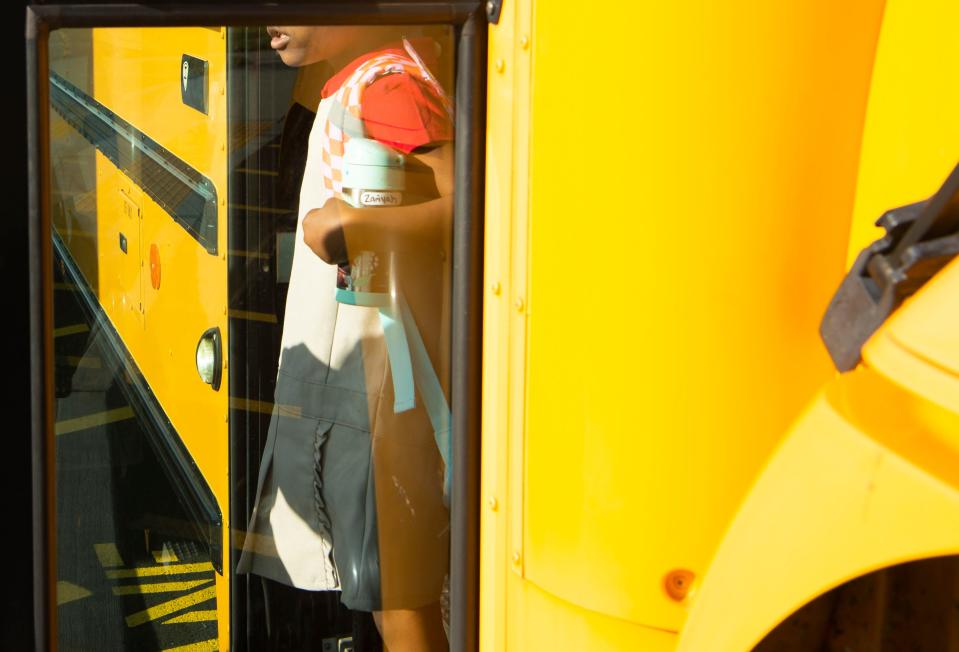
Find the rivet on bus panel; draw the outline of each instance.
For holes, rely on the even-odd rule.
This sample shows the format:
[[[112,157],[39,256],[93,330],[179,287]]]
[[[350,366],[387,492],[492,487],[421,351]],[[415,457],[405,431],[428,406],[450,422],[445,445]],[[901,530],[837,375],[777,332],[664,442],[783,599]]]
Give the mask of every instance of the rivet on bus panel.
[[[675,569],[666,574],[664,578],[664,590],[670,598],[676,601],[681,601],[685,599],[689,593],[696,575],[691,571],[684,569]]]
[[[495,282],[491,284],[491,288],[490,288],[493,295],[498,296],[501,294],[501,285],[499,282]]]
[[[522,297],[517,297],[515,301],[515,306],[518,312],[523,312],[525,305],[524,301]]]
[[[519,551],[514,551],[512,555],[512,561],[514,565],[519,565],[522,559],[521,555]]]
[[[528,49],[529,45],[529,38],[527,35],[523,35],[520,39],[520,43],[521,47],[525,50]]]
[[[505,61],[502,59],[497,59],[495,63],[495,67],[498,73],[503,73],[505,69]]]
[[[491,511],[497,511],[498,507],[498,502],[496,498],[497,497],[490,497],[488,501],[488,504]]]

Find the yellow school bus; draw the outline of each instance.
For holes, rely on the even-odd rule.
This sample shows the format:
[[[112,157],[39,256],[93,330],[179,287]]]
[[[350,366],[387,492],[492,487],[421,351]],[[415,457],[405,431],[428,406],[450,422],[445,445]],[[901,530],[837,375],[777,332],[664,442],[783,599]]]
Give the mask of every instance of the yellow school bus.
[[[299,408],[274,399],[296,283],[315,118],[342,64],[325,59],[297,68],[282,64],[264,25],[367,26],[436,52],[426,66],[454,103],[455,188],[442,313],[449,327],[441,378],[452,421],[449,567],[437,600],[445,646],[455,650],[632,650],[698,652],[801,650],[959,650],[959,311],[959,93],[952,79],[959,53],[952,44],[959,6],[943,0],[605,5],[494,0],[475,2],[104,8],[78,6],[30,9],[34,227],[36,368],[35,423],[38,647],[55,649],[258,650],[372,650],[413,645],[362,610],[345,607],[335,583],[318,590],[236,571],[241,552],[253,542],[261,456],[273,446],[271,421]],[[292,560],[278,537],[274,556]]]

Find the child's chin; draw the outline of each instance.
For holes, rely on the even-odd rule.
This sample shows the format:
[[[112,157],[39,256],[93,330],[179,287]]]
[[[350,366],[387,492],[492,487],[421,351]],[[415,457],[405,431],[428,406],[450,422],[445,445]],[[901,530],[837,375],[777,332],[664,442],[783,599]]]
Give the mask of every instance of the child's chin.
[[[300,67],[304,65],[304,58],[302,53],[287,49],[277,52],[284,64],[291,67]]]

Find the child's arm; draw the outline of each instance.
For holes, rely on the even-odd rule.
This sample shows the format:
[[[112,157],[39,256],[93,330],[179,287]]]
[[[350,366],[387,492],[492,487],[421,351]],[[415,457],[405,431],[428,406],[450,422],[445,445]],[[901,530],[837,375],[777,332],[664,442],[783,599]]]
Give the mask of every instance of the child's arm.
[[[453,144],[447,143],[440,147],[411,157],[417,159],[431,170],[440,196],[436,199],[414,205],[357,209],[339,200],[331,199],[322,207],[310,210],[305,217],[303,224],[305,242],[316,255],[329,264],[345,262],[347,252],[372,251],[407,251],[426,246],[441,247],[450,232],[453,210]],[[347,251],[342,251],[344,240]]]

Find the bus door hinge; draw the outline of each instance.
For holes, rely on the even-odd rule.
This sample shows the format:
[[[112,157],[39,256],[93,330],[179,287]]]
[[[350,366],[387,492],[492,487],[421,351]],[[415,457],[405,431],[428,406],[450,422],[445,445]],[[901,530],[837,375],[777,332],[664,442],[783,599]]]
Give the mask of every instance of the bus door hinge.
[[[485,6],[487,18],[490,24],[497,24],[499,21],[502,8],[503,0],[487,0]]]
[[[957,165],[939,190],[927,200],[888,211],[875,223],[887,231],[884,236],[867,247],[860,253],[829,304],[820,326],[820,334],[835,365],[840,372],[853,370],[861,359],[861,350],[865,343],[903,301],[922,287],[926,282],[959,253],[959,165]]]

